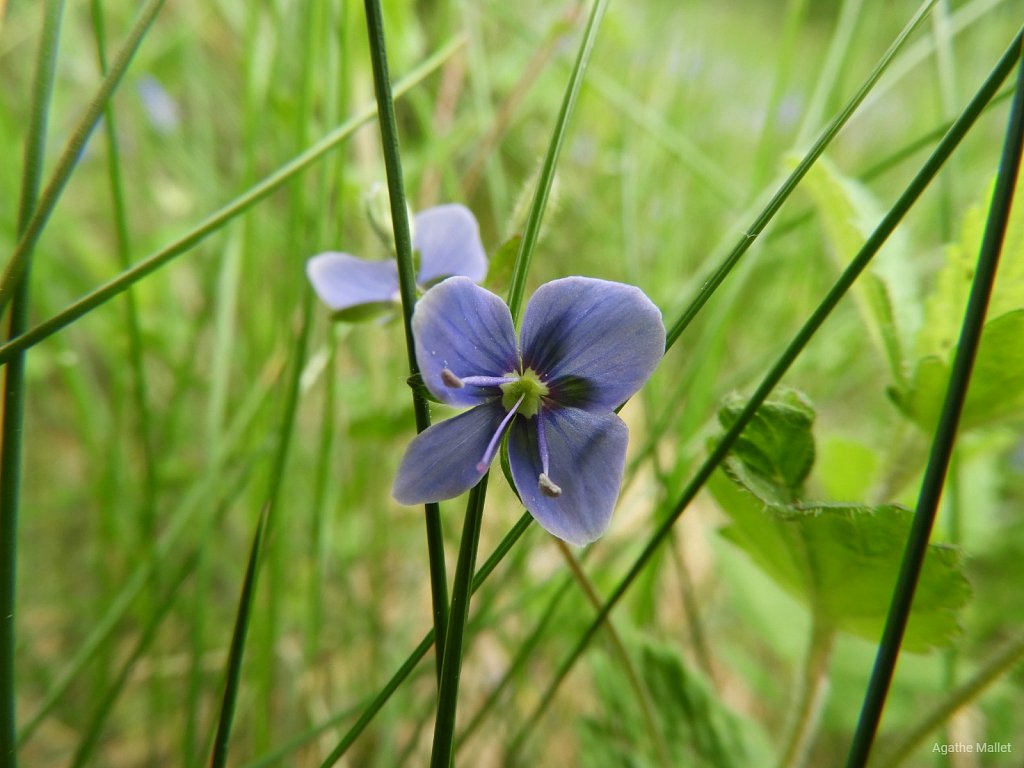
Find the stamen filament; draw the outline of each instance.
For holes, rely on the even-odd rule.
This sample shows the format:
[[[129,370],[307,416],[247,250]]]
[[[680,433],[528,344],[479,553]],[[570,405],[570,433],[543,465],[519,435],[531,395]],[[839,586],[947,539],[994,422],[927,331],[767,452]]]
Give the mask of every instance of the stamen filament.
[[[479,376],[471,376],[460,379],[464,385],[483,387],[494,386],[499,386],[506,384],[511,380],[507,377]]]
[[[538,478],[538,484],[542,493],[547,496],[552,498],[556,498],[560,496],[562,492],[561,488],[551,480],[548,474],[549,470],[549,451],[546,439],[544,421],[542,414],[538,413],[536,417],[537,427],[538,446],[541,460],[542,472]]]
[[[523,401],[525,393],[507,413],[499,425],[495,433],[492,437],[481,460],[476,466],[477,471],[482,472],[486,471],[493,460],[502,436],[509,423]]]

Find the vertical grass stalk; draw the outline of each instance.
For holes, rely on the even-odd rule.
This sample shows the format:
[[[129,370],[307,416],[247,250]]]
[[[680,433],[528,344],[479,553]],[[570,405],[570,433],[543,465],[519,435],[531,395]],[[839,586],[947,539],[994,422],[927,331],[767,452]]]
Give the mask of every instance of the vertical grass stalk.
[[[410,375],[417,376],[419,372],[411,323],[416,297],[415,274],[412,259],[412,247],[391,82],[388,69],[382,12],[379,0],[365,0],[370,51],[392,219],[407,351]],[[444,640],[446,636],[449,606],[443,536],[438,503],[424,504],[434,629],[437,640],[436,655],[437,674],[440,679],[444,653]],[[430,425],[429,407],[425,398],[413,389],[413,404],[417,433],[424,432]]]
[[[17,580],[17,544],[25,399],[25,353],[19,353],[9,361],[6,368],[0,463],[0,765],[11,768],[17,765],[15,652],[16,648],[16,628],[15,615]],[[37,57],[30,120],[25,147],[20,202],[17,225],[19,236],[24,235],[37,204],[43,160],[49,107],[51,102],[64,0],[49,0],[43,5],[44,19]],[[9,325],[9,339],[23,333],[27,325],[31,253],[30,248],[26,253],[22,274],[12,287],[12,306]]]
[[[946,395],[930,453],[900,571],[886,623],[846,764],[850,768],[858,768],[866,764],[882,712],[895,667],[945,480],[981,334],[1008,222],[1024,144],[1024,60],[1020,66],[998,175]],[[1021,56],[1022,38],[1019,32],[1014,42],[1016,58]]]
[[[454,754],[454,735],[460,676],[462,663],[464,635],[468,614],[473,572],[475,567],[483,509],[489,473],[485,473],[482,479],[472,490],[469,496],[454,581],[450,616],[446,646],[449,650],[444,656],[438,699],[430,768],[450,768]]]
[[[261,511],[252,544],[238,607],[227,664],[225,686],[210,763],[211,768],[222,768],[226,763],[230,734],[241,676],[241,665],[244,653],[245,643],[258,573],[258,567],[269,518],[269,503],[266,503]]]

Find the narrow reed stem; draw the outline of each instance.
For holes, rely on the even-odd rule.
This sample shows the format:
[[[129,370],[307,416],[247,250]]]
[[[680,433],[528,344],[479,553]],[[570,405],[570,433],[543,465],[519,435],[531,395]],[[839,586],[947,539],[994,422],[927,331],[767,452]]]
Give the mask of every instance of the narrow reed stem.
[[[386,170],[407,352],[410,375],[414,377],[419,374],[412,328],[412,318],[416,301],[416,279],[412,256],[412,245],[391,82],[388,69],[384,28],[380,0],[365,0],[366,14],[378,116]],[[444,545],[439,506],[436,502],[424,504],[424,511],[434,628],[437,640],[436,655],[437,676],[441,678],[449,609]],[[412,392],[413,406],[417,433],[421,433],[431,425],[429,404],[421,392],[414,388]]]
[[[18,519],[20,502],[25,400],[25,354],[20,353],[11,359],[5,371],[3,418],[0,430],[0,574],[0,767],[13,768],[17,765],[16,711],[17,707],[16,674],[16,616]],[[60,29],[64,6],[63,0],[49,0],[43,6],[44,20],[37,57],[30,120],[25,147],[20,202],[17,225],[19,236],[26,231],[37,204],[43,162],[49,108],[51,103]],[[26,252],[20,278],[12,287],[12,303],[8,339],[20,335],[27,327],[31,255],[31,248]]]
[[[448,634],[439,691],[431,760],[431,768],[448,768],[452,763],[454,752],[454,736],[459,687],[462,666],[464,637],[468,615],[473,573],[475,566],[484,503],[489,473],[470,491],[454,580]]]
[[[858,723],[846,762],[847,768],[859,768],[866,765],[891,682],[941,496],[963,406],[966,396],[1007,227],[1024,145],[1024,59],[1019,67],[1016,91],[1012,104],[1000,167],[947,391],[921,488],[897,583]],[[1021,57],[1022,36],[1019,32],[1011,49],[1015,59]]]

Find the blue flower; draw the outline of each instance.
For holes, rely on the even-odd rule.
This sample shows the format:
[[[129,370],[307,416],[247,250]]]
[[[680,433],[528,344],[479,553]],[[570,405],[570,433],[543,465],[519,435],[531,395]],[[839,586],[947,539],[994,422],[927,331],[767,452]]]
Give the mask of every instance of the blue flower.
[[[461,204],[448,204],[427,209],[417,214],[413,221],[413,249],[419,252],[420,262],[417,285],[426,288],[444,278],[455,275],[465,276],[476,282],[483,281],[487,271],[487,258],[480,238],[478,225],[472,213]],[[392,259],[375,261],[361,259],[347,253],[325,252],[312,257],[307,261],[307,275],[316,293],[338,319],[357,319],[384,309],[392,309],[399,299],[399,282],[396,262]]]
[[[665,330],[660,310],[636,287],[591,278],[571,277],[548,282],[536,291],[526,308],[518,345],[510,311],[500,298],[463,277],[452,277],[430,289],[418,303],[412,320],[417,360],[426,387],[442,403],[473,408],[424,431],[413,440],[403,458],[392,490],[396,501],[411,505],[450,499],[473,487],[488,469],[506,432],[511,475],[525,507],[548,532],[580,547],[601,536],[607,528],[621,487],[629,429],[613,411],[645,383],[664,354]]]

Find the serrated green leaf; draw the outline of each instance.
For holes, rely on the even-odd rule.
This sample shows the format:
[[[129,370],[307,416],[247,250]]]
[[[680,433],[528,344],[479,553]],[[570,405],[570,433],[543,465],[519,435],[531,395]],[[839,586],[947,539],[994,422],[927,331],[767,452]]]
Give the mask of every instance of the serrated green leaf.
[[[985,324],[960,424],[962,431],[1024,416],[1024,309],[1003,314]],[[905,388],[896,390],[892,397],[902,412],[929,434],[935,430],[947,388],[950,371],[950,361],[955,354],[954,348],[945,360],[933,355],[919,359]]]
[[[882,632],[910,528],[912,512],[895,504],[882,506],[817,504],[792,507],[765,505],[740,489],[721,472],[708,486],[733,523],[722,534],[747,552],[755,562],[785,589],[806,604],[824,625],[876,641]],[[959,634],[958,613],[970,596],[970,588],[962,572],[958,550],[933,543],[929,548],[904,641],[904,648],[915,653],[949,646]]]
[[[784,504],[800,498],[804,482],[814,462],[814,443],[811,429],[814,419],[814,411],[809,401],[798,392],[789,391],[761,406],[736,443],[730,458],[726,462],[726,468],[732,477],[749,491],[765,502]],[[737,396],[728,398],[718,414],[719,421],[725,429],[730,429],[747,402]]]
[[[983,199],[967,210],[961,223],[959,239],[946,247],[946,262],[937,279],[935,289],[925,302],[925,321],[917,340],[918,355],[922,357],[934,355],[944,359],[951,353],[958,340],[962,320],[982,240],[994,183],[988,186]],[[1003,253],[988,310],[989,317],[996,317],[1024,307],[1024,206],[1018,205],[1012,208],[1003,245]]]
[[[866,275],[854,286],[853,295],[868,332],[881,353],[889,360],[892,370],[898,374],[902,367],[903,351],[908,348],[907,340],[912,339],[920,324],[919,302],[916,291],[917,279],[907,255],[911,250],[904,236],[897,230],[879,252]],[[882,208],[868,189],[842,173],[823,157],[809,171],[802,186],[808,193],[819,215],[831,258],[837,269],[843,269],[858,252],[882,216]]]
[[[805,603],[824,628],[849,632],[874,640],[881,635],[913,517],[905,507],[796,501],[815,458],[812,406],[799,393],[789,392],[779,401],[768,401],[762,407],[723,466],[708,483],[709,490],[732,521],[721,533],[748,553],[755,563],[790,593]],[[931,544],[904,644],[908,650],[921,651],[948,645],[958,635],[957,612],[969,597],[969,587],[961,572],[957,551]],[[719,419],[727,429],[743,406],[743,401],[732,397],[719,412]]]

